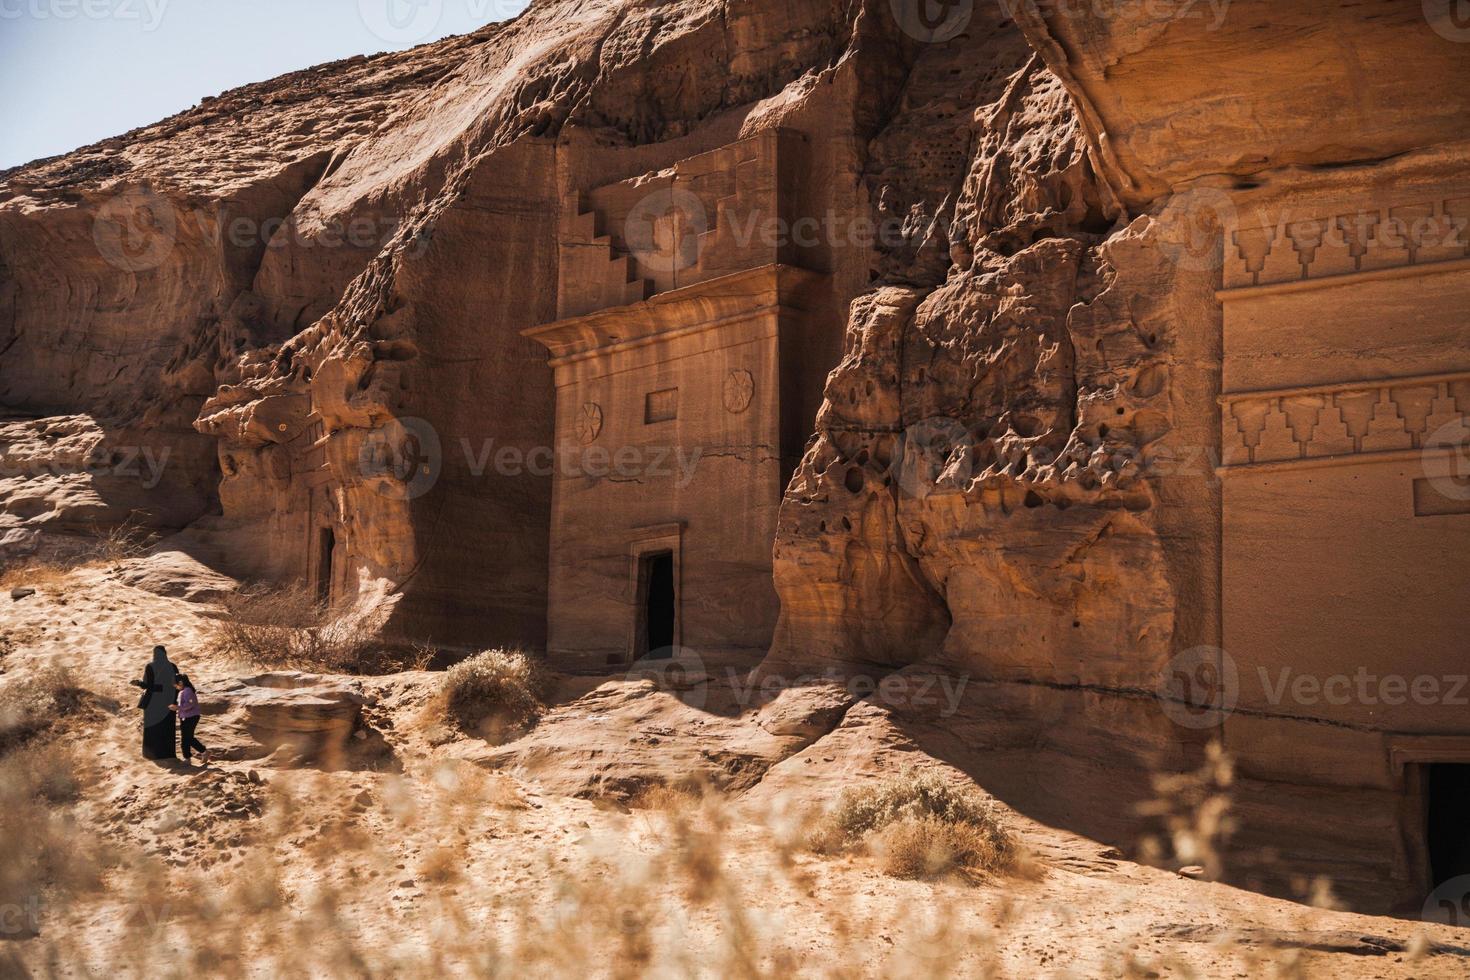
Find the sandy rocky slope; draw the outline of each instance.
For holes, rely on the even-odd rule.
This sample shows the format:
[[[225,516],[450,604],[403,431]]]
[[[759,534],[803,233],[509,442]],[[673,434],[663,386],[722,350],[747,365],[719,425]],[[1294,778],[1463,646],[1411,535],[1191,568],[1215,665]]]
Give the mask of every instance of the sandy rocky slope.
[[[351,973],[414,970],[774,973],[1050,976],[1461,976],[1470,950],[1457,929],[1318,909],[1131,863],[1109,848],[1009,814],[1039,868],[1019,879],[907,881],[881,875],[867,857],[807,854],[799,844],[803,813],[830,804],[843,789],[923,768],[961,775],[915,747],[874,700],[833,713],[829,694],[813,688],[804,714],[831,716],[823,731],[775,735],[771,712],[734,708],[727,672],[562,679],[553,708],[529,736],[497,747],[447,728],[432,696],[442,675],[429,670],[356,678],[258,671],[209,653],[209,607],[135,589],[104,568],[87,568],[4,603],[4,683],[62,661],[97,694],[92,710],[63,724],[55,737],[78,752],[81,786],[72,839],[113,852],[101,890],[42,902],[35,926],[8,936],[0,952],[7,973],[172,972],[208,949],[211,967],[254,976],[293,970]],[[224,757],[210,767],[142,763],[128,679],[156,640],[165,643],[201,686],[206,713],[201,733]],[[639,788],[694,777],[720,789],[710,812],[636,804]],[[208,900],[224,903],[202,922],[181,906]],[[695,846],[712,855],[713,872],[680,849]],[[167,873],[169,883],[136,877],[136,866]]]

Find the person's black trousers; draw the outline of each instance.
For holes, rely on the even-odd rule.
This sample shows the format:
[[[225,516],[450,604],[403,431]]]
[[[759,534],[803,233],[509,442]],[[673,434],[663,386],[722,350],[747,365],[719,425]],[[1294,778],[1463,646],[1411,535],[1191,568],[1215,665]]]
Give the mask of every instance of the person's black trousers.
[[[180,721],[180,742],[184,760],[189,761],[194,750],[203,753],[207,752],[206,748],[195,736],[195,730],[199,721],[199,715]]]

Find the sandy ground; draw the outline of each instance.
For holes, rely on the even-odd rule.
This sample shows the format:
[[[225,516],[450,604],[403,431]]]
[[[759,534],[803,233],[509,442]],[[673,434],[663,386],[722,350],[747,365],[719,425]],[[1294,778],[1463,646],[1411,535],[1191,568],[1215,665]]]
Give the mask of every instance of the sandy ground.
[[[1131,863],[1093,842],[1019,819],[1016,824],[1041,864],[1033,875],[978,882],[900,880],[883,876],[869,857],[823,857],[801,849],[800,801],[759,792],[759,778],[717,805],[645,809],[567,796],[568,772],[557,770],[556,747],[582,741],[680,743],[664,776],[678,780],[683,760],[743,737],[741,715],[688,722],[688,708],[665,695],[642,696],[637,712],[607,707],[631,688],[625,678],[573,682],[537,732],[539,768],[518,771],[514,757],[445,728],[430,697],[440,676],[424,671],[361,680],[378,702],[369,715],[392,751],[371,765],[330,770],[271,757],[223,761],[207,768],[158,765],[141,760],[133,689],[127,686],[160,641],[199,685],[207,710],[200,737],[238,753],[249,742],[209,692],[256,669],[208,654],[208,607],[132,589],[103,568],[79,570],[21,600],[0,593],[0,686],[52,662],[65,663],[104,706],[64,731],[82,760],[83,796],[76,808],[79,841],[105,843],[131,856],[105,873],[99,891],[77,897],[41,897],[38,934],[0,939],[0,954],[40,975],[170,975],[200,961],[242,975],[436,973],[751,975],[1256,976],[1462,977],[1470,974],[1470,931],[1315,909]],[[841,770],[847,760],[818,752],[815,764]],[[268,895],[255,905],[249,888],[260,881]],[[569,749],[566,768],[586,765]],[[628,762],[647,769],[647,752]]]

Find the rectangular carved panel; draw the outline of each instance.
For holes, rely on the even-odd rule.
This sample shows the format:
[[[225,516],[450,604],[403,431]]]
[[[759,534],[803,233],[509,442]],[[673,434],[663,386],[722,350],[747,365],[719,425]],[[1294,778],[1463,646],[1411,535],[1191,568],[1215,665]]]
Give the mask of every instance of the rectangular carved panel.
[[[1447,477],[1416,478],[1413,483],[1414,516],[1470,515],[1470,481],[1453,481]]]
[[[672,388],[648,393],[645,398],[645,425],[677,419],[677,408],[678,388]]]

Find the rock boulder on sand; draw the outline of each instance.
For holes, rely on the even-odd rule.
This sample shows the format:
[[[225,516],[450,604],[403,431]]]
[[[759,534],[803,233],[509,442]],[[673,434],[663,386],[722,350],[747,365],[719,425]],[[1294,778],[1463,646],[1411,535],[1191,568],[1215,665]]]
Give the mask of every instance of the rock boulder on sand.
[[[294,671],[275,671],[242,678],[215,692],[200,693],[207,712],[212,703],[226,708],[216,737],[228,740],[231,728],[247,737],[224,746],[225,754],[237,757],[257,757],[283,749],[296,760],[340,763],[365,705],[371,700],[355,681]]]

